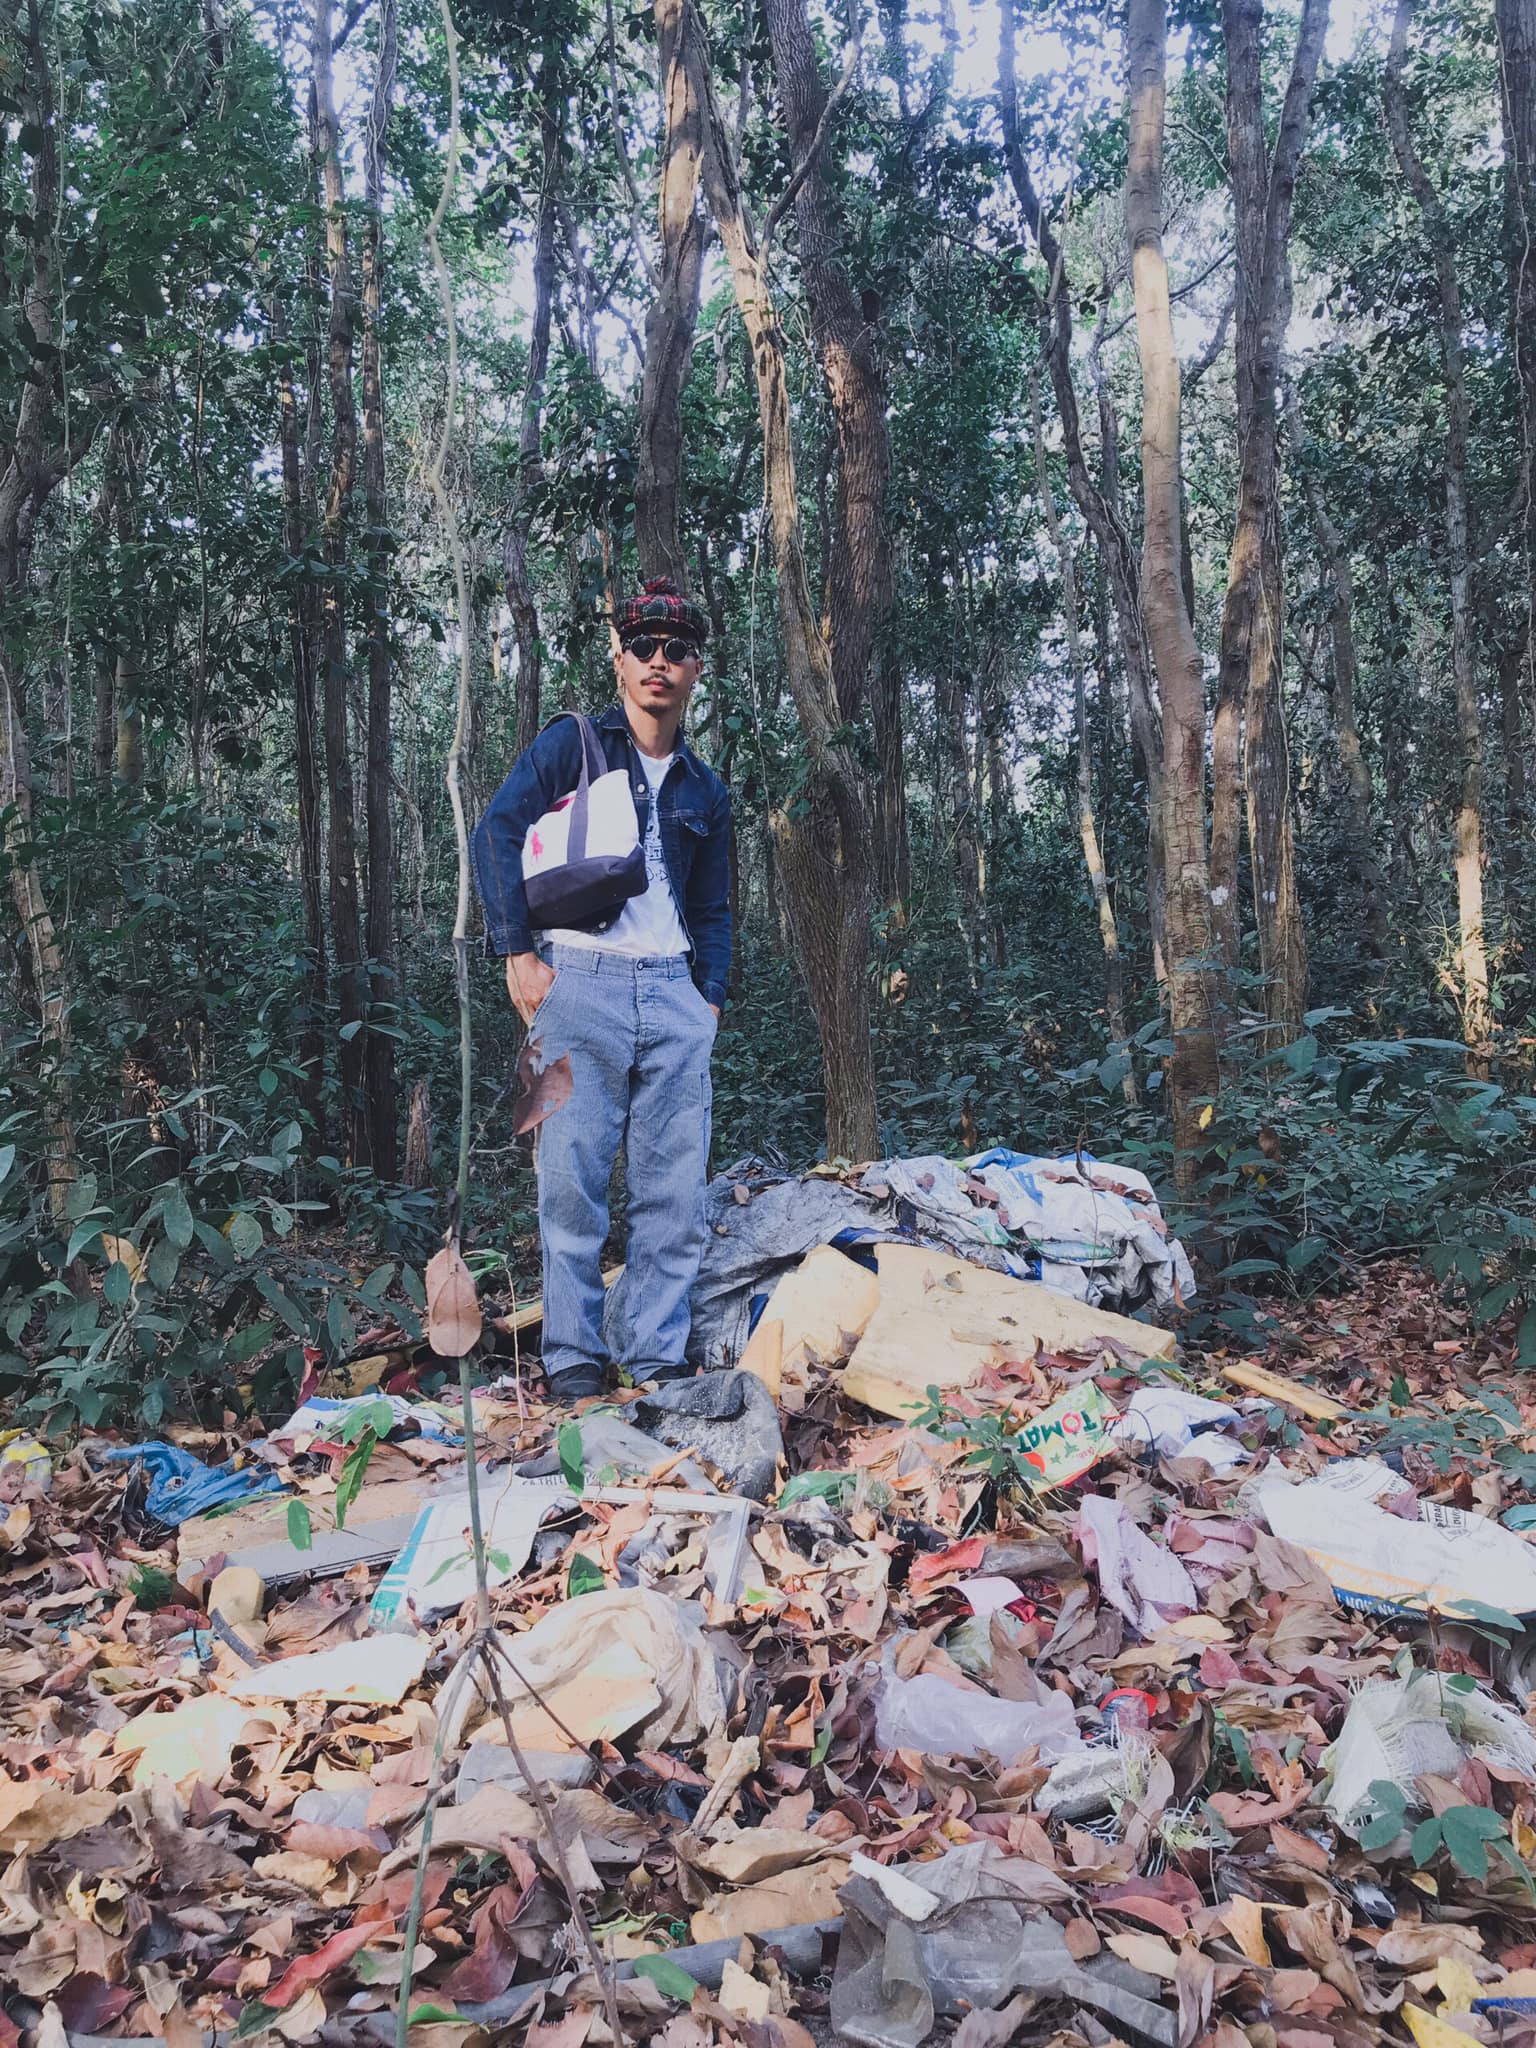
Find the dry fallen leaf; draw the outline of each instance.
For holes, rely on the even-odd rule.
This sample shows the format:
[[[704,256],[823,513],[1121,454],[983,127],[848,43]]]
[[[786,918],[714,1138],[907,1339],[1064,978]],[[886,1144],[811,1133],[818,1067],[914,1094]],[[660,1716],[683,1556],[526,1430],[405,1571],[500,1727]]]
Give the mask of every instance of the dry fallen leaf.
[[[433,1351],[442,1358],[456,1359],[467,1355],[481,1339],[482,1319],[474,1278],[456,1247],[444,1246],[429,1260],[425,1274],[429,1340]]]

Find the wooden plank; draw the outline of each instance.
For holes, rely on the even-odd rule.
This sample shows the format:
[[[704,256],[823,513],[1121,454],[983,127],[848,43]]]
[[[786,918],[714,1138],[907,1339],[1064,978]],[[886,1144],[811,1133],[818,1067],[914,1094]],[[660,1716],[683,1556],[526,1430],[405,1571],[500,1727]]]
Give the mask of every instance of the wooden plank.
[[[542,1296],[518,1309],[509,1315],[493,1318],[493,1327],[504,1334],[521,1333],[542,1323],[543,1311]],[[605,1288],[611,1288],[625,1270],[622,1264],[605,1271],[601,1276]]]
[[[1139,1359],[1174,1357],[1177,1347],[1172,1333],[1082,1303],[1036,1282],[1021,1281],[921,1247],[887,1244],[876,1247],[880,1300],[843,1376],[844,1392],[880,1412],[903,1420],[924,1402],[929,1385],[944,1391],[966,1388],[1003,1356],[1028,1359],[1037,1349],[1093,1356],[1106,1348]]]
[[[1222,1377],[1238,1387],[1294,1408],[1311,1419],[1333,1421],[1346,1419],[1352,1411],[1335,1399],[1312,1389],[1297,1385],[1251,1362],[1243,1361],[1221,1367]]]

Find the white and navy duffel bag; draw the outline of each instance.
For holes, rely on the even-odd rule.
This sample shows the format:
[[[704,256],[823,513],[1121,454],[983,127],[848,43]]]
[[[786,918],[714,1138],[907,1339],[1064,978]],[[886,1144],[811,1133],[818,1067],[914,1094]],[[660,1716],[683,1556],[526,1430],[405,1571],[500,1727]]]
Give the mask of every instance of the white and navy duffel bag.
[[[560,713],[576,719],[583,740],[580,776],[576,788],[537,819],[526,834],[521,866],[532,925],[544,929],[576,926],[620,909],[625,901],[646,891],[647,875],[627,768],[608,770],[593,720],[575,713]]]

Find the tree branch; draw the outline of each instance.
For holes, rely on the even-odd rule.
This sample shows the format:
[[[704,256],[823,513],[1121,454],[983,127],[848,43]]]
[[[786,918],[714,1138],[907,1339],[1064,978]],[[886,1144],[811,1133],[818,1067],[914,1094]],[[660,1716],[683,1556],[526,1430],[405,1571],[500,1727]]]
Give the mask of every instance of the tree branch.
[[[861,35],[856,28],[848,47],[840,77],[828,97],[810,144],[802,161],[795,169],[784,192],[770,211],[763,230],[758,257],[760,266],[766,266],[773,242],[782,219],[816,166],[828,137],[835,114],[856,73],[861,53]]]

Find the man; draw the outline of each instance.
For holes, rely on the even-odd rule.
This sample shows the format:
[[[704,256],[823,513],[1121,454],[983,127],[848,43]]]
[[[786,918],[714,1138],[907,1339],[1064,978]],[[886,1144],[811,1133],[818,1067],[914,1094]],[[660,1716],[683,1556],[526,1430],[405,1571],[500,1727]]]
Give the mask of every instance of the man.
[[[583,928],[544,931],[536,950],[520,865],[526,836],[536,819],[574,789],[580,773],[580,729],[573,718],[553,720],[515,764],[475,833],[474,862],[491,948],[505,957],[508,993],[546,1062],[568,1055],[573,1083],[571,1097],[540,1128],[537,1174],[543,1265],[543,1361],[553,1397],[568,1401],[601,1391],[605,1361],[600,1255],[609,1230],[608,1185],[620,1142],[625,1146],[629,1233],[625,1279],[633,1355],[617,1361],[637,1384],[681,1377],[703,1231],[703,1197],[711,1124],[710,1059],[730,967],[729,798],[723,782],[680,738],[685,709],[702,668],[707,619],[668,579],[658,579],[623,606],[616,620],[619,702],[595,721],[608,769],[627,769],[645,854],[647,886],[618,911]]]

